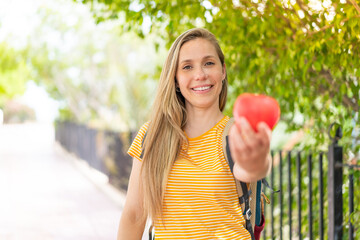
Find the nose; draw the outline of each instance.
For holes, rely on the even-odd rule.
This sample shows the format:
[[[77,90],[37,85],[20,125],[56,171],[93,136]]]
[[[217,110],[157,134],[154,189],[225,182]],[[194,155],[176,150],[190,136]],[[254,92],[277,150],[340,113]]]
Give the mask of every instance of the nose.
[[[201,68],[203,67],[198,67],[195,73],[196,74],[195,76],[195,80],[199,81],[206,80],[207,76],[207,74],[205,70],[206,69]]]

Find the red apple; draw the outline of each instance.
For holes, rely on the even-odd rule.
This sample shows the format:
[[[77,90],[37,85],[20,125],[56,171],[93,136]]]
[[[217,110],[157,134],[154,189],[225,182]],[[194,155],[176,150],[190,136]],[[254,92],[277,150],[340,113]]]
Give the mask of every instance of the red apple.
[[[254,130],[257,131],[257,126],[260,121],[265,122],[271,130],[275,126],[278,121],[280,117],[280,108],[278,102],[273,98],[265,95],[246,93],[239,95],[235,102],[233,110],[233,114],[236,119],[240,117],[245,117],[248,121]]]

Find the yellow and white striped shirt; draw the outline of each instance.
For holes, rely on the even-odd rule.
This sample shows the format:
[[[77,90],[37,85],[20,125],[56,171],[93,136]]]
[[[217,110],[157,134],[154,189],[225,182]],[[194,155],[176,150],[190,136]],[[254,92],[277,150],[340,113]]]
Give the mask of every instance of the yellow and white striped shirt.
[[[222,145],[222,134],[229,117],[225,116],[222,120],[218,122],[215,126],[205,133],[195,138],[188,138],[189,142],[189,147],[187,153],[183,147],[179,157],[176,160],[169,175],[163,205],[164,221],[164,225],[155,222],[155,239],[251,239],[249,232],[244,227],[245,222],[242,213],[237,197],[236,188],[232,174],[224,157]],[[128,152],[129,155],[140,160],[142,140],[146,131],[148,124],[144,124],[132,144]]]

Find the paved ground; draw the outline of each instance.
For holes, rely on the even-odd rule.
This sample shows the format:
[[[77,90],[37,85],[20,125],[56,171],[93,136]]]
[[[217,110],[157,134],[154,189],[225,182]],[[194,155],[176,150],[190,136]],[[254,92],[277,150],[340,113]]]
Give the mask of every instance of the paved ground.
[[[0,125],[0,240],[49,240],[105,240],[116,239],[117,227],[124,201],[124,194],[117,191],[108,184],[106,177],[90,169],[87,165],[68,154],[55,143],[53,130],[51,126],[35,124],[27,124],[23,125]]]

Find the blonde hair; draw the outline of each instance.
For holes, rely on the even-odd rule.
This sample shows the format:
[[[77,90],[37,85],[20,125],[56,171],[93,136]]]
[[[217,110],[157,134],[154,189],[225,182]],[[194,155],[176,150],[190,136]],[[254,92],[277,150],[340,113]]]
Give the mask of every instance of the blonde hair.
[[[187,139],[183,131],[187,118],[187,113],[185,107],[185,100],[181,93],[176,91],[176,82],[175,78],[178,65],[178,59],[180,50],[183,44],[197,38],[202,38],[207,40],[213,44],[223,67],[224,65],[224,55],[214,35],[207,30],[199,28],[195,28],[187,31],[180,35],[172,45],[162,69],[158,88],[152,110],[145,140],[143,146],[142,183],[142,188],[144,196],[144,217],[149,217],[154,221],[162,219],[163,215],[162,211],[163,207],[163,201],[167,183],[167,179],[173,165],[180,152],[183,143],[188,144]],[[219,98],[219,107],[222,112],[225,107],[227,94],[227,77],[226,75]]]

